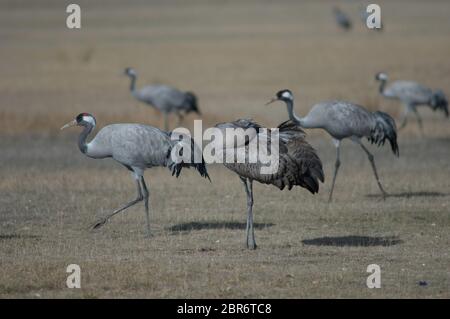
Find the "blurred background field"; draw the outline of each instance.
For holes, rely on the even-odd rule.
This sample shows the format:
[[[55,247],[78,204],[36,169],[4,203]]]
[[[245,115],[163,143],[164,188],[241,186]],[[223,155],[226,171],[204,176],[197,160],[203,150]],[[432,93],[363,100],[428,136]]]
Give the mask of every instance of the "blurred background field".
[[[82,11],[82,29],[68,30],[65,24],[65,3],[58,1],[3,1],[0,16],[1,71],[3,75],[0,80],[1,106],[0,130],[4,134],[53,132],[79,112],[92,112],[102,124],[120,121],[144,121],[160,126],[159,114],[132,100],[128,91],[128,79],[121,74],[125,67],[132,66],[139,72],[138,86],[154,82],[168,83],[198,93],[207,124],[243,117],[252,117],[265,123],[275,125],[287,117],[283,107],[264,107],[263,103],[280,88],[289,88],[295,92],[298,112],[305,113],[314,102],[332,98],[344,98],[374,108],[386,109],[395,115],[399,108],[378,98],[374,73],[385,70],[394,79],[414,79],[431,87],[450,89],[449,41],[450,29],[450,10],[447,1],[381,1],[385,32],[370,32],[359,20],[360,1],[343,1],[341,7],[354,18],[355,30],[347,33],[337,29],[330,10],[335,1],[246,2],[218,1],[126,1],[79,1]]]
[[[289,88],[295,93],[297,114],[305,114],[314,103],[328,99],[345,99],[398,117],[402,105],[380,98],[374,74],[386,70],[392,79],[412,79],[450,94],[450,1],[380,1],[385,29],[381,32],[367,30],[358,17],[365,1],[77,1],[82,10],[82,29],[68,30],[65,23],[67,1],[0,1],[0,297],[439,297],[450,297],[449,217],[450,121],[427,108],[422,110],[426,137],[421,139],[414,118],[399,136],[401,158],[395,159],[387,148],[374,150],[383,184],[392,195],[384,202],[374,195],[378,190],[365,155],[352,143],[343,143],[343,166],[335,190],[335,204],[326,204],[335,154],[328,136],[319,131],[308,131],[309,141],[317,148],[324,165],[327,180],[316,197],[301,189],[280,192],[269,186],[255,185],[256,240],[260,246],[256,252],[244,250],[245,194],[237,177],[221,167],[211,166],[212,185],[188,170],[176,181],[165,169],[153,169],[148,172],[155,237],[145,240],[143,206],[134,208],[95,233],[86,226],[135,195],[128,172],[111,161],[88,160],[76,149],[76,131],[60,133],[59,128],[82,111],[94,114],[100,127],[114,122],[139,122],[162,127],[162,116],[154,110],[133,100],[129,92],[129,79],[122,74],[125,67],[134,67],[138,73],[137,87],[151,83],[165,83],[198,93],[204,127],[242,117],[254,119],[271,128],[288,118],[283,104],[263,105],[280,89]],[[82,290],[65,289],[65,267],[72,262],[82,265]],[[373,262],[382,265],[383,289],[370,290],[365,287],[366,267]],[[337,4],[353,18],[354,29],[348,33],[336,28],[330,8]],[[190,129],[196,116],[189,115],[183,123]],[[418,281],[427,281],[427,286],[419,286]]]

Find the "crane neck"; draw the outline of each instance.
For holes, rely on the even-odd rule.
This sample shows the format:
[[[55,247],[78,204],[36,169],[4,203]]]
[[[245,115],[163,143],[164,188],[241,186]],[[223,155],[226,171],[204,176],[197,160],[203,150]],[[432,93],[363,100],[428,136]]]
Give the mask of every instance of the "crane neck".
[[[379,93],[382,95],[384,95],[384,91],[386,84],[387,81],[385,80],[380,80]]]
[[[89,123],[88,123],[84,125],[83,124],[84,128],[82,132],[81,132],[79,136],[78,143],[79,148],[82,153],[86,154],[88,150],[88,146],[86,141],[88,136],[92,131],[94,127],[95,126]]]
[[[292,100],[286,100],[285,102],[286,104],[289,117],[290,121],[291,120],[298,125],[302,127],[306,127],[306,123],[304,120],[304,118],[302,118],[296,115],[294,111],[294,104]]]
[[[133,92],[135,91],[136,77],[136,75],[129,75],[130,79],[130,91]]]

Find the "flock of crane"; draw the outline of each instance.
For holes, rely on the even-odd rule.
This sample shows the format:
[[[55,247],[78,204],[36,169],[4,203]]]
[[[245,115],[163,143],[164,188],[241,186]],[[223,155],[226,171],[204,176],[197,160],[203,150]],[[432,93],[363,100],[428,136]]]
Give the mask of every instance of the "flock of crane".
[[[319,191],[319,182],[324,182],[322,163],[314,148],[306,141],[303,129],[318,128],[325,130],[332,137],[336,150],[336,161],[329,198],[331,203],[335,183],[340,165],[340,146],[342,140],[348,138],[362,148],[371,164],[376,181],[383,197],[387,195],[380,181],[373,155],[362,142],[362,138],[367,138],[370,142],[380,146],[388,140],[394,154],[399,157],[399,148],[397,142],[397,129],[394,119],[386,113],[379,111],[371,112],[359,105],[344,101],[328,101],[315,104],[307,115],[302,118],[294,113],[294,96],[290,90],[280,90],[267,104],[280,101],[285,103],[289,119],[278,126],[279,148],[279,165],[277,170],[270,174],[262,174],[260,169],[263,163],[248,163],[228,162],[223,164],[229,169],[237,174],[243,183],[247,197],[246,247],[256,249],[253,222],[253,181],[276,186],[281,190],[286,187],[300,186],[314,194]],[[196,96],[190,92],[183,92],[173,87],[162,85],[153,85],[144,87],[138,90],[135,86],[137,74],[133,68],[127,68],[124,73],[131,79],[130,92],[135,98],[161,111],[164,115],[165,130],[142,124],[114,124],[105,126],[88,143],[87,138],[96,126],[96,120],[91,114],[81,113],[71,122],[65,125],[61,129],[73,126],[83,126],[78,142],[79,150],[89,157],[97,159],[112,158],[131,171],[135,181],[137,190],[136,198],[95,223],[91,227],[98,228],[105,224],[111,217],[144,200],[147,232],[150,237],[149,190],[144,179],[144,171],[148,168],[159,166],[167,167],[177,178],[183,168],[194,168],[202,177],[209,178],[201,147],[190,141],[171,139],[173,132],[168,130],[168,113],[177,114],[180,122],[186,113],[193,112],[200,114]],[[380,83],[379,91],[384,97],[400,100],[405,106],[401,127],[406,125],[407,116],[411,111],[416,115],[421,128],[422,122],[416,107],[426,105],[435,110],[442,110],[448,118],[448,102],[442,90],[434,91],[415,82],[405,81],[397,81],[387,86],[387,75],[379,72],[375,77]],[[225,132],[228,128],[241,129],[253,129],[258,133],[252,138],[261,139],[263,134],[262,126],[250,119],[239,119],[233,122],[219,123],[214,127]],[[170,156],[172,150],[179,143],[194,150],[203,159],[200,163],[175,160]],[[247,144],[226,146],[233,149],[241,148],[245,153],[252,152]]]
[[[280,90],[267,104],[279,101],[284,102],[287,108],[288,120],[277,127],[278,149],[278,166],[275,172],[263,174],[261,168],[264,164],[260,161],[255,163],[234,161],[222,163],[230,170],[236,173],[243,183],[247,198],[246,247],[256,249],[253,222],[253,181],[273,185],[282,190],[287,186],[289,190],[294,186],[303,187],[313,194],[319,192],[319,182],[324,182],[322,163],[314,148],[306,141],[303,129],[321,128],[331,136],[336,149],[336,161],[328,201],[332,201],[333,192],[340,165],[340,151],[341,141],[347,138],[360,146],[367,156],[372,168],[377,184],[384,200],[387,195],[380,181],[373,155],[361,140],[366,137],[370,142],[379,146],[389,141],[393,154],[399,157],[399,148],[397,142],[397,128],[394,120],[389,114],[379,111],[371,112],[359,105],[344,101],[326,101],[315,104],[306,116],[300,117],[294,113],[294,94],[289,90]],[[112,158],[131,171],[137,188],[137,197],[93,224],[92,228],[98,228],[105,224],[111,217],[144,200],[147,232],[150,237],[149,190],[144,179],[144,171],[148,168],[159,166],[167,167],[177,178],[183,168],[194,168],[203,177],[210,179],[203,156],[203,150],[190,137],[188,141],[174,138],[174,132],[169,130],[169,114],[176,114],[180,126],[185,115],[192,112],[201,115],[198,105],[198,99],[194,93],[182,91],[168,85],[150,85],[136,89],[137,73],[133,68],[126,68],[124,74],[130,78],[130,93],[137,100],[155,108],[164,115],[164,130],[143,124],[116,124],[105,126],[87,143],[87,138],[96,126],[96,120],[91,114],[81,113],[71,122],[65,125],[61,129],[73,126],[83,126],[78,143],[80,151],[90,158]],[[388,76],[384,73],[378,73],[375,78],[380,83],[379,92],[385,98],[399,100],[404,106],[399,129],[406,126],[409,114],[414,114],[423,135],[422,120],[417,108],[425,105],[435,110],[441,110],[448,117],[448,101],[442,90],[434,90],[412,81],[396,81],[388,85]],[[216,129],[225,132],[229,129],[253,130],[257,133],[250,138],[260,141],[267,138],[267,131],[272,131],[249,119],[239,119],[233,122],[215,124]],[[347,31],[351,29],[353,24],[349,16],[337,7],[333,7],[334,20],[340,28]],[[181,156],[174,159],[172,149],[182,146],[194,152],[193,157],[201,158],[201,162],[187,161]],[[241,144],[233,143],[223,146],[223,152],[242,150],[248,160],[252,151],[247,143]],[[364,25],[368,17],[365,8],[360,14]]]
[[[351,20],[350,16],[337,6],[333,6],[332,10],[334,17],[336,23],[338,27],[345,31],[350,31],[353,27],[352,18]],[[364,5],[360,10],[360,17],[361,21],[364,26],[367,26],[367,20],[369,17],[369,12],[368,14],[367,9]],[[375,28],[375,30],[380,31],[382,31],[384,27],[382,23],[381,22],[380,28]]]

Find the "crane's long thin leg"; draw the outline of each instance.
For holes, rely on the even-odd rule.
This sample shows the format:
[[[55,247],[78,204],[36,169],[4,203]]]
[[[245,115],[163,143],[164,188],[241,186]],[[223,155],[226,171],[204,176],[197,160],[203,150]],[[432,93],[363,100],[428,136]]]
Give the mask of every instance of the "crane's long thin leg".
[[[140,179],[136,179],[136,180],[138,195],[136,199],[126,204],[105,217],[100,219],[90,227],[94,229],[100,228],[102,226],[113,216],[121,212],[130,207],[143,200],[143,196],[140,185],[139,180]]]
[[[147,231],[147,237],[151,237],[150,223],[149,208],[149,192],[143,176],[141,178],[142,189],[143,191],[143,196],[144,200],[146,217]]]
[[[249,196],[247,200],[248,211],[247,222],[247,247],[251,249],[256,249],[257,245],[256,244],[254,232],[253,221],[253,188],[252,186],[253,184],[251,180],[247,180],[247,183],[249,191]]]
[[[341,165],[340,158],[340,141],[338,140],[333,140],[334,143],[336,147],[336,158],[334,175],[333,177],[331,189],[329,196],[328,202],[331,202],[336,179],[340,165]]]
[[[257,247],[254,234],[253,219],[253,194],[252,181],[245,178],[240,177],[244,185],[247,196],[247,213],[246,236],[246,244],[247,248],[252,249],[256,249]]]
[[[398,130],[399,130],[403,129],[406,125],[408,120],[408,116],[411,110],[409,106],[405,106],[403,111],[402,116],[400,120],[400,124]]]
[[[168,117],[168,112],[163,112],[164,120],[164,130],[167,131],[169,130]]]
[[[177,113],[178,119],[178,121],[177,126],[180,127],[182,122],[184,118],[184,116],[179,112]]]
[[[379,177],[377,171],[376,165],[375,164],[374,157],[369,151],[362,143],[362,142],[358,140],[358,143],[366,153],[370,162],[372,166],[375,177],[379,188],[382,194],[384,200],[386,198],[387,194],[384,190],[380,182]]]
[[[422,119],[421,116],[417,110],[418,109],[414,107],[413,109],[412,107],[412,110],[416,117],[420,131],[421,135],[424,136],[424,132]]]

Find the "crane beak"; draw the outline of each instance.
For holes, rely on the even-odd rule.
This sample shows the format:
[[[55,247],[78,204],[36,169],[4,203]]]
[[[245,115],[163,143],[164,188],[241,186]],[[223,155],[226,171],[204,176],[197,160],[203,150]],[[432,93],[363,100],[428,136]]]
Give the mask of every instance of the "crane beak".
[[[77,121],[75,120],[74,120],[70,122],[61,127],[60,131],[61,130],[63,130],[70,127],[77,125]]]
[[[278,101],[278,98],[274,97],[276,98],[273,98],[266,103],[265,105],[268,105],[276,101]]]

